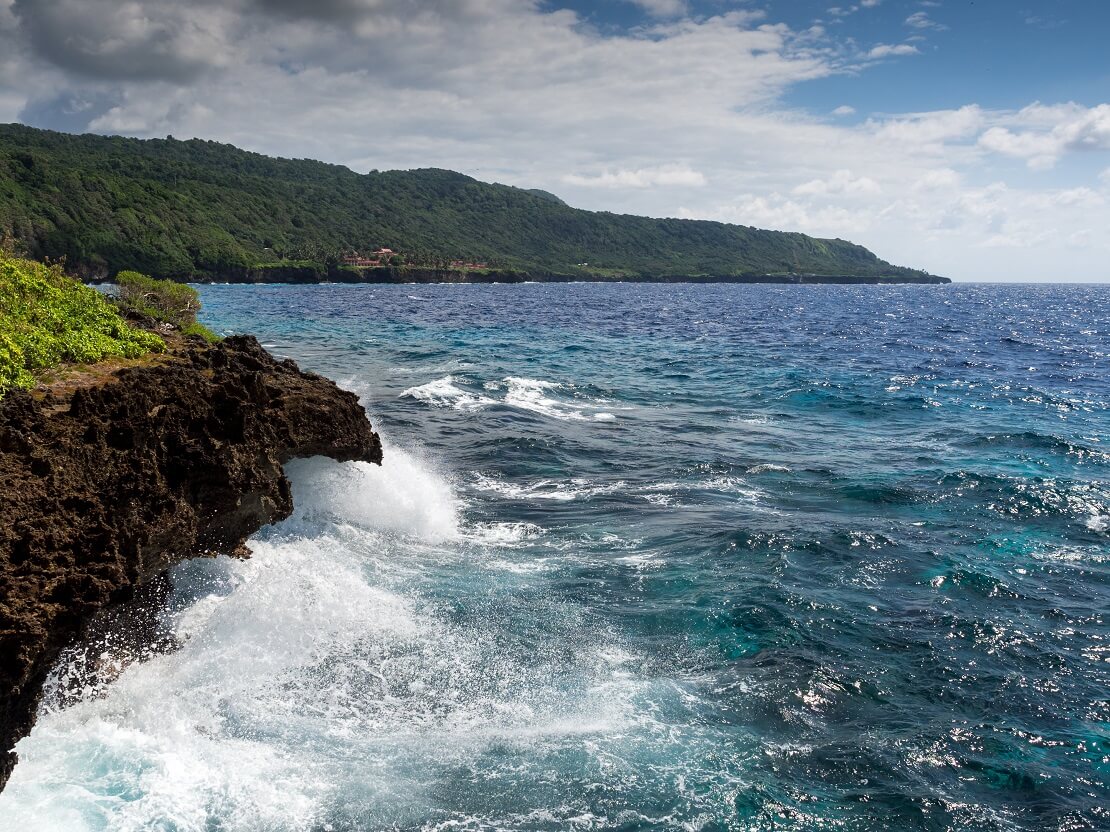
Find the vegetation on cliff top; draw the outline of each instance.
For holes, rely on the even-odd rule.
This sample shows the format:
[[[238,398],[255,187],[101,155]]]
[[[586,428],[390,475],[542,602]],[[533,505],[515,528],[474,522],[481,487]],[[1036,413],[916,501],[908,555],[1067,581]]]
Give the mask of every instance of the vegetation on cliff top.
[[[66,258],[69,269],[105,278],[127,268],[175,279],[231,277],[258,265],[299,261],[334,264],[345,250],[370,251],[382,245],[403,253],[410,264],[432,264],[456,259],[533,273],[556,273],[600,279],[642,275],[733,275],[801,274],[921,278],[925,273],[889,265],[864,248],[849,242],[705,221],[648,218],[574,209],[545,193],[483,183],[458,173],[434,169],[358,174],[344,167],[312,161],[271,158],[210,141],[149,140],[55,133],[16,125],[0,125],[0,233],[9,232],[35,257]]]
[[[159,280],[130,270],[121,272],[115,277],[120,291],[116,300],[120,305],[160,323],[167,324],[179,330],[185,335],[197,335],[209,343],[215,343],[220,340],[216,334],[195,319],[201,305],[198,292],[191,286],[166,280]]]
[[[165,350],[164,342],[156,334],[128,326],[110,302],[98,292],[64,275],[59,265],[48,265],[16,257],[0,249],[0,397],[11,387],[32,387],[38,372],[65,362],[91,363],[112,357],[134,358],[149,352]]]

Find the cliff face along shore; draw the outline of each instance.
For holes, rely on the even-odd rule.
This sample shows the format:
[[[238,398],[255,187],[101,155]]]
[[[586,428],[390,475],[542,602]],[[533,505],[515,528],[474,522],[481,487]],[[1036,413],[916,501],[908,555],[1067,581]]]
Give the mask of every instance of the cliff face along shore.
[[[245,553],[244,541],[261,526],[286,518],[292,511],[291,490],[281,465],[294,458],[324,455],[343,461],[381,462],[381,445],[355,396],[318,375],[301,372],[292,361],[277,362],[252,337],[230,337],[212,348],[193,343],[150,365],[123,369],[108,377],[44,393],[11,392],[0,404],[0,789],[6,782],[17,759],[12,746],[31,730],[46,678],[63,649],[84,634],[100,614],[159,585],[169,567],[192,556]]]
[[[567,283],[597,280],[589,275],[516,270],[470,271],[410,267],[334,268],[300,266],[266,267],[228,269],[213,275],[201,275],[193,278],[196,282],[207,283],[219,282],[257,284],[262,283],[305,284],[333,283],[409,284],[470,283],[477,284],[534,282],[539,283]],[[598,282],[646,283],[729,284],[845,285],[951,284],[951,278],[904,271],[887,274],[861,275],[771,274],[724,275],[684,275],[680,274],[630,275]],[[77,268],[81,279],[91,282],[111,282],[107,271]]]

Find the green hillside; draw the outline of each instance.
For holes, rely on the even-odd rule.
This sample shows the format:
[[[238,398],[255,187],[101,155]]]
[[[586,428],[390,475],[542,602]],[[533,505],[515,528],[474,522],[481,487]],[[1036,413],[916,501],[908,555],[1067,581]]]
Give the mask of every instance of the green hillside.
[[[854,243],[703,221],[654,219],[574,209],[548,194],[483,183],[458,173],[435,169],[358,174],[344,167],[314,161],[271,158],[210,141],[149,140],[55,133],[16,125],[0,125],[0,229],[34,257],[65,258],[69,270],[104,277],[128,268],[163,277],[208,279],[267,263],[336,262],[342,253],[388,247],[402,254],[409,266],[444,267],[456,259],[517,271],[604,277],[805,274],[922,280],[925,273],[892,266]]]

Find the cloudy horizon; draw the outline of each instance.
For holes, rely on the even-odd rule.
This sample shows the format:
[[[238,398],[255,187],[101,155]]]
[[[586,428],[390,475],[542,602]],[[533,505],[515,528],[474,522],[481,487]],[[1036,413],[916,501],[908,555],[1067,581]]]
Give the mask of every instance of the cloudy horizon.
[[[864,0],[851,4],[653,0],[553,4],[530,0],[316,0],[241,0],[179,4],[168,0],[0,0],[0,121],[74,132],[214,139],[266,154],[321,159],[359,170],[441,166],[490,181],[552,191],[577,208],[712,220],[852,239],[892,262],[963,280],[1110,280],[1110,111],[1100,39],[1110,14],[1093,2],[1065,0],[1018,9],[1007,3]]]

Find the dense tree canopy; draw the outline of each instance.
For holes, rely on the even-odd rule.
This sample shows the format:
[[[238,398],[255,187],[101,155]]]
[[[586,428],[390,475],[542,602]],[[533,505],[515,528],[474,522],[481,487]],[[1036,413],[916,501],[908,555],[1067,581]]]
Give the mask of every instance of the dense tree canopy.
[[[210,141],[149,140],[55,133],[16,125],[0,126],[0,234],[9,234],[34,257],[66,258],[68,268],[110,275],[126,268],[177,279],[213,277],[260,264],[297,261],[335,262],[342,253],[386,246],[405,255],[406,263],[436,265],[458,259],[525,271],[596,276],[794,274],[909,277],[924,274],[892,266],[854,243],[706,221],[646,218],[573,209],[549,194],[483,183],[458,173],[435,169],[358,174],[344,167],[314,161],[271,158]]]

